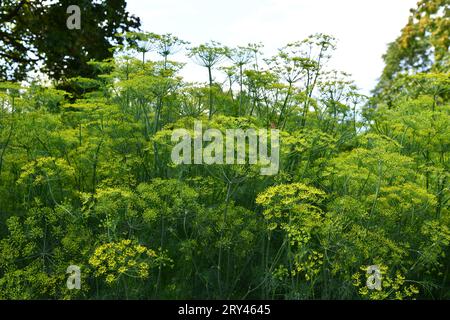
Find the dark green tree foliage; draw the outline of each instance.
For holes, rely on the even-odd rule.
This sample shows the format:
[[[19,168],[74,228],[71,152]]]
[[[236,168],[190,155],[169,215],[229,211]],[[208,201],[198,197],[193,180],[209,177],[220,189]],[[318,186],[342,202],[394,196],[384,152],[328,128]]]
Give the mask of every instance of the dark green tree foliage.
[[[30,57],[30,43],[34,38],[33,33],[28,29],[21,27],[26,25],[32,16],[31,11],[37,8],[31,1],[3,0],[0,3],[0,48],[0,75],[1,79],[19,79],[23,78],[30,67],[30,61],[35,61],[35,58]]]
[[[123,38],[117,34],[138,28],[140,24],[139,19],[129,14],[126,10],[126,0],[107,0],[101,1],[79,0],[72,1],[64,0],[53,2],[38,0],[2,0],[0,12],[0,45],[2,49],[0,53],[1,64],[0,75],[1,79],[12,79],[21,80],[26,76],[26,72],[37,67],[38,62],[43,63],[43,71],[56,80],[72,78],[77,76],[88,77],[95,77],[95,70],[87,63],[92,59],[101,61],[112,56],[111,48],[114,44],[122,43]],[[81,29],[68,30],[66,21],[69,16],[66,11],[70,5],[78,5],[81,10]]]
[[[407,24],[402,30],[400,36],[393,42],[389,46],[387,52],[384,56],[385,66],[379,82],[374,92],[377,98],[387,100],[392,93],[391,88],[394,84],[396,79],[403,74],[407,74],[419,72],[449,72],[450,68],[450,56],[449,52],[450,44],[450,0],[424,0],[418,2],[417,8],[411,10],[411,15]]]

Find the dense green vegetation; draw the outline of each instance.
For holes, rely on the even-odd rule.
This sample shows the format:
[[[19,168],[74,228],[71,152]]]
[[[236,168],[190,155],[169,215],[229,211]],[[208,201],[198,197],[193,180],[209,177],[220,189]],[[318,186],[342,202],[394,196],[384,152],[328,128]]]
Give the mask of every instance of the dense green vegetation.
[[[283,47],[275,57],[264,57],[258,44],[230,49],[214,41],[191,49],[188,43],[168,34],[127,33],[115,50],[114,58],[88,63],[95,76],[66,77],[63,81],[71,90],[63,91],[59,84],[0,82],[0,299],[221,299],[450,299],[450,193],[449,189],[450,141],[450,63],[448,51],[439,50],[437,59],[427,60],[427,68],[408,66],[405,59],[423,52],[423,46],[405,44],[408,26],[399,40],[391,45],[386,58],[386,69],[373,98],[361,95],[349,75],[325,68],[337,44],[331,36],[319,34]],[[281,130],[280,174],[263,177],[256,165],[174,165],[171,160],[173,129],[181,128],[192,130],[195,120],[202,120],[205,127],[219,129],[276,128]],[[184,64],[172,60],[174,53],[185,49],[192,60],[204,67],[206,84],[187,83],[178,75]],[[366,288],[366,268],[378,264],[383,274],[381,291]],[[66,268],[72,264],[81,267],[82,290],[68,290]],[[448,26],[448,1],[434,1],[443,11]],[[159,59],[148,60],[148,52],[158,53]],[[427,22],[433,21],[434,7]],[[219,72],[226,81],[220,84]]]

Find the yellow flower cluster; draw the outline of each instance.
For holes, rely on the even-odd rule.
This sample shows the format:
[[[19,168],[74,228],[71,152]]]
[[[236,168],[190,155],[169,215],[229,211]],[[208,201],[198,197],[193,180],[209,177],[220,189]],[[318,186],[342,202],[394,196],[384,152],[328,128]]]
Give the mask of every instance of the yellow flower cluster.
[[[418,288],[412,284],[408,284],[406,278],[402,275],[400,271],[396,271],[394,275],[392,276],[388,274],[388,267],[381,265],[379,267],[381,275],[381,290],[373,290],[369,289],[366,283],[367,279],[367,267],[361,267],[361,272],[356,273],[352,276],[353,280],[353,285],[358,288],[359,295],[364,298],[372,300],[382,300],[391,299],[395,300],[412,299],[419,294]]]
[[[156,255],[155,251],[149,249],[130,240],[123,240],[119,242],[109,243],[99,246],[89,260],[89,263],[93,266],[95,270],[94,274],[99,277],[105,277],[107,283],[111,284],[115,282],[123,275],[143,279],[149,278],[149,270]]]
[[[299,274],[303,274],[306,280],[309,281],[319,274],[323,264],[323,254],[313,250],[309,256],[308,254],[306,261],[295,261],[295,267],[292,272],[292,276],[295,276]]]

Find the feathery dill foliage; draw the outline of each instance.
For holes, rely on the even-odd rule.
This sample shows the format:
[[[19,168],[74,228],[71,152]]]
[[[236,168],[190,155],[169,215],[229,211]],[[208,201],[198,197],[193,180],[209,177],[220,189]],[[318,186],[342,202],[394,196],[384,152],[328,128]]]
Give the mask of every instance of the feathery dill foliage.
[[[335,48],[334,38],[321,34],[284,46],[275,57],[262,57],[261,43],[230,49],[215,41],[189,49],[188,43],[169,34],[127,33],[133,47],[117,46],[115,58],[88,63],[98,76],[92,78],[76,77],[63,80],[72,93],[38,83],[25,87],[9,82],[0,82],[0,299],[202,298],[259,299],[371,299],[450,298],[450,193],[449,189],[450,141],[450,83],[447,52],[436,50],[436,66],[414,71],[398,61],[411,61],[416,49],[423,55],[423,43],[416,38],[422,34],[433,38],[432,44],[442,45],[448,8],[443,13],[423,1],[396,45],[392,45],[386,58],[388,65],[374,99],[362,96],[348,74],[326,69],[326,63]],[[262,177],[256,165],[174,165],[171,160],[172,132],[178,128],[191,129],[195,121],[202,120],[205,129],[280,129],[280,174]],[[178,74],[184,65],[171,60],[173,53],[183,50],[205,69],[205,84],[186,83]],[[67,290],[66,270],[69,265],[81,267],[82,290]],[[379,265],[383,283],[380,291],[367,288],[367,266]],[[155,52],[160,58],[147,60],[147,52]],[[439,23],[426,27],[427,21],[435,19]]]

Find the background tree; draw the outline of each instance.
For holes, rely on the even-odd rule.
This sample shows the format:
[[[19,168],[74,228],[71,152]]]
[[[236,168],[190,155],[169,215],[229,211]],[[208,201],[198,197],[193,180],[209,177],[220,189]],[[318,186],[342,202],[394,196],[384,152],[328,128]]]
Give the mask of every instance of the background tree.
[[[395,41],[390,44],[386,53],[383,57],[385,62],[385,66],[379,82],[374,92],[376,96],[382,99],[387,97],[395,79],[403,73],[430,72],[450,72],[450,56],[449,52],[450,42],[450,0],[422,0],[418,2],[417,8],[411,10],[411,15],[407,24],[402,30],[400,35]]]
[[[26,76],[26,72],[37,68],[38,62],[42,62],[42,70],[52,78],[56,80],[62,80],[77,76],[88,77],[95,77],[95,70],[88,63],[92,58],[99,61],[112,57],[111,49],[114,44],[121,43],[124,39],[117,34],[139,28],[140,20],[126,11],[126,0],[106,0],[93,2],[88,0],[79,0],[75,1],[63,0],[53,3],[40,0],[7,0],[2,2],[0,14],[0,44],[3,48],[0,53],[0,78],[5,79],[12,79],[21,80]],[[71,5],[78,5],[81,10],[81,29],[68,30],[66,23],[68,16],[66,10]]]

